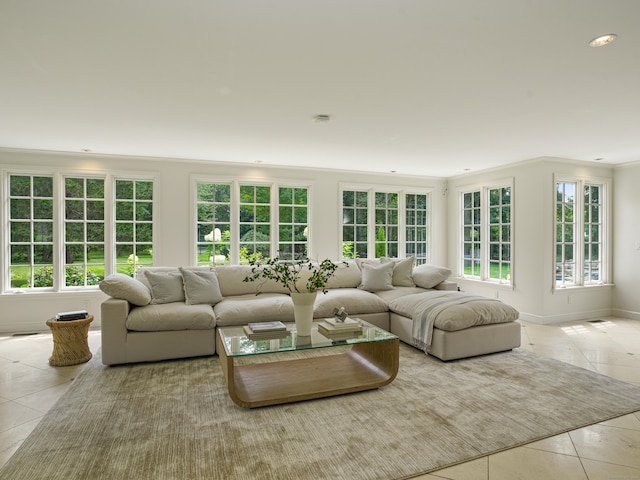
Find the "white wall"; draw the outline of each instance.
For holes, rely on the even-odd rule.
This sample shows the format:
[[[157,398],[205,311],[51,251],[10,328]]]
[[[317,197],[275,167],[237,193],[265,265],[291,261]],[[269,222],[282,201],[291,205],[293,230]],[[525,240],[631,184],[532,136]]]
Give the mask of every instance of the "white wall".
[[[191,264],[190,251],[190,175],[218,176],[251,179],[294,180],[311,181],[310,244],[312,258],[339,258],[342,249],[338,243],[341,220],[338,190],[339,182],[432,188],[432,263],[445,265],[447,260],[446,226],[447,222],[445,198],[442,194],[444,180],[424,177],[371,174],[356,172],[268,167],[260,165],[245,165],[91,155],[0,149],[0,166],[1,170],[43,168],[55,171],[152,173],[156,175],[159,193],[154,214],[156,233],[154,249],[154,264],[177,266]],[[90,293],[69,292],[50,294],[12,294],[0,295],[0,332],[22,332],[46,330],[45,320],[60,311],[86,309],[96,317],[93,327],[99,325],[100,302],[105,298],[101,291]],[[2,233],[6,234],[5,212],[2,212]]]
[[[495,285],[459,278],[458,282],[463,290],[501,299],[517,308],[521,313],[521,318],[541,323],[552,323],[610,315],[612,311],[612,288],[608,286],[596,286],[553,291],[554,279],[554,219],[555,213],[554,174],[561,174],[607,178],[612,178],[614,172],[608,167],[600,167],[595,164],[569,161],[551,158],[543,158],[509,167],[449,179],[449,192],[448,209],[450,221],[448,235],[451,245],[455,244],[458,233],[456,221],[459,206],[456,192],[470,185],[482,186],[497,179],[513,178],[513,196],[512,255],[514,267],[512,274],[513,287]],[[457,269],[457,253],[455,248],[450,248],[447,265]]]
[[[640,319],[640,164],[634,164],[616,169],[614,177],[614,199],[615,203],[614,220],[614,270],[615,288],[613,294],[614,313],[627,318]]]

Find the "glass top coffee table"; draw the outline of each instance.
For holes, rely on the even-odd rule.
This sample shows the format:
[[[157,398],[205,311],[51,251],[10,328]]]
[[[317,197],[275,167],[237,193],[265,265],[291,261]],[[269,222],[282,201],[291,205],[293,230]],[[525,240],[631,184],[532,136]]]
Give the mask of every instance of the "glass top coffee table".
[[[392,382],[397,374],[399,363],[399,338],[362,320],[362,332],[350,338],[330,338],[319,332],[314,323],[310,337],[297,337],[294,324],[287,324],[288,331],[279,338],[260,340],[250,340],[242,327],[221,327],[217,329],[217,350],[227,382],[229,394],[235,403],[243,407],[250,408],[295,402],[379,388]]]

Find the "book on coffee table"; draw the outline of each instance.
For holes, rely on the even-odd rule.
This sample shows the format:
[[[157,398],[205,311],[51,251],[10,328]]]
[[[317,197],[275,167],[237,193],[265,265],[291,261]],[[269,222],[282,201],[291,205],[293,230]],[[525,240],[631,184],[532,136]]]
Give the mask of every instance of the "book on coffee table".
[[[324,329],[320,323],[318,326],[318,332],[324,336],[334,341],[346,340],[351,339],[358,338],[362,335],[363,329],[348,331],[329,331]]]
[[[244,326],[243,328],[246,335],[250,340],[263,340],[280,339],[285,338],[290,335],[289,330],[276,330],[260,332],[255,332],[248,326]]]
[[[252,333],[270,332],[277,331],[286,331],[286,325],[279,321],[274,321],[272,322],[253,322],[248,324],[248,327],[251,329]]]
[[[362,325],[360,319],[356,318],[348,317],[343,321],[340,320],[334,317],[325,318],[321,324],[326,330],[333,331],[355,331],[361,329]]]

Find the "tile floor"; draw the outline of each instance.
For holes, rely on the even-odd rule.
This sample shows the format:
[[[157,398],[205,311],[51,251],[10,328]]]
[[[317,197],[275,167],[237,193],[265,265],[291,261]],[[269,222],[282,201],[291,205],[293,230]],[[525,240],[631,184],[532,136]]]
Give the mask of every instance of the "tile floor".
[[[419,480],[547,480],[551,479],[574,480],[640,480],[640,412],[632,414],[510,450],[418,477]],[[67,367],[49,367],[48,362],[52,347],[51,334],[44,333],[30,336],[0,336],[0,465],[5,463],[34,428],[42,417],[64,392],[83,365]],[[539,325],[523,322],[522,348],[632,383],[640,386],[640,321],[612,318],[607,318],[597,322],[575,322],[557,325]],[[91,330],[89,334],[89,344],[92,351],[96,352],[100,345],[100,332]]]

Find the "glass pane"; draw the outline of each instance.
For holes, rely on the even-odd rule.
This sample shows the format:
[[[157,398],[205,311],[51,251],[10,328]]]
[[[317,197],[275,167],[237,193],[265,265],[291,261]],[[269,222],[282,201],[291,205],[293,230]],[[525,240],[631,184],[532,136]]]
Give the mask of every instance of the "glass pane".
[[[87,209],[87,220],[104,220],[104,201],[87,201],[86,207]]]
[[[136,221],[152,221],[153,217],[153,204],[150,202],[137,202],[136,205]]]
[[[31,196],[31,177],[25,176],[12,175],[10,178],[10,196],[20,196],[27,197]]]
[[[116,242],[133,242],[133,223],[116,223]]]
[[[135,186],[136,184],[136,199],[141,200],[153,200],[153,182],[149,181],[136,181]]]
[[[47,265],[53,265],[53,245],[34,245],[34,264]]]
[[[33,211],[35,219],[53,219],[53,200],[49,199],[34,199],[33,204]]]
[[[53,177],[39,177],[37,176],[33,178],[33,195],[36,197],[40,197],[53,198]]]
[[[291,188],[285,187],[281,187],[279,190],[279,203],[282,204],[286,204],[288,205],[293,204],[293,189]]]
[[[84,198],[84,183],[83,179],[79,178],[65,178],[65,198]]]
[[[84,202],[81,200],[67,200],[65,203],[65,218],[68,220],[84,220]]]
[[[67,223],[65,226],[66,235],[65,236],[65,240],[68,242],[84,242],[84,223]]]
[[[102,199],[104,198],[104,181],[100,179],[87,179],[87,198]]]
[[[136,242],[145,242],[147,243],[152,242],[153,238],[152,233],[152,224],[146,223],[148,224],[136,224]]]
[[[92,242],[100,242],[104,241],[104,223],[87,223],[87,241]]]
[[[11,242],[31,242],[31,222],[11,222],[10,226],[11,236]]]
[[[256,203],[265,204],[269,204],[270,202],[270,187],[266,186],[262,186],[260,187],[256,187]]]
[[[220,222],[224,222],[226,223],[230,222],[230,205],[226,204],[221,205],[215,205],[214,212],[215,217],[216,221]]]
[[[134,199],[133,192],[133,181],[123,180],[116,180],[116,199]]]
[[[10,217],[13,219],[31,219],[31,201],[28,199],[10,199]]]
[[[307,214],[307,208],[305,207],[295,207],[294,214],[296,223],[306,224],[308,219]]]
[[[53,242],[53,223],[49,222],[35,222],[34,225],[34,236],[33,241],[40,243],[49,243]]]
[[[12,265],[21,264],[29,264],[31,259],[30,248],[28,245],[11,245],[11,258],[10,260]]]
[[[211,184],[197,183],[197,201],[212,202],[214,199],[214,186]]]
[[[280,208],[279,206],[279,218],[280,222],[287,223],[292,223],[293,221],[293,208],[291,207],[285,207],[281,206]]]
[[[197,222],[214,222],[214,206],[210,204],[197,204]]]

